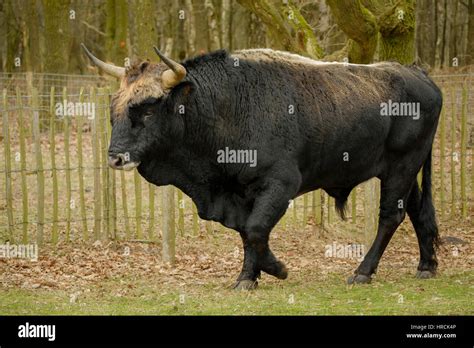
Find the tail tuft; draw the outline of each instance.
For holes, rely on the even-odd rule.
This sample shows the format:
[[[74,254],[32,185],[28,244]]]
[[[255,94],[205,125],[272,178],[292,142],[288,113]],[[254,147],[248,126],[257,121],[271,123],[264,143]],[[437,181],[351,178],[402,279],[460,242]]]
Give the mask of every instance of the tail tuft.
[[[346,219],[346,215],[347,201],[347,197],[344,199],[336,198],[335,201],[335,208],[337,212],[341,217],[344,221]]]
[[[431,184],[431,177],[432,167],[431,169],[432,156],[431,149],[423,166],[422,175],[422,195],[421,199],[420,220],[424,225],[426,230],[430,232],[432,236],[434,244],[437,248],[440,244],[440,240],[436,220],[435,213],[435,209],[433,205],[432,193]]]

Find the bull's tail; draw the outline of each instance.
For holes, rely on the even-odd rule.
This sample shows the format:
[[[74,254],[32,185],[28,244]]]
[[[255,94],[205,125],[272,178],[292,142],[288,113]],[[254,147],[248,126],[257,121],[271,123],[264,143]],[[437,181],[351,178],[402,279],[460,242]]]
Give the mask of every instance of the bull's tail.
[[[419,219],[424,228],[425,233],[429,233],[435,246],[439,246],[439,237],[437,224],[436,222],[435,209],[433,205],[432,190],[431,174],[432,170],[431,166],[432,164],[432,152],[431,149],[423,166],[422,173],[422,191],[420,211]]]

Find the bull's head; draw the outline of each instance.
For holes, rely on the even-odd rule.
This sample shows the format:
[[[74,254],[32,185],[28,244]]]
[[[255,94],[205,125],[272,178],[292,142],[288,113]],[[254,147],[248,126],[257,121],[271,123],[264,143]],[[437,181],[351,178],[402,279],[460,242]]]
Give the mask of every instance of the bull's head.
[[[143,61],[127,69],[103,62],[91,54],[86,47],[82,45],[85,52],[94,64],[106,73],[120,79],[120,88],[112,98],[111,105],[111,113],[112,133],[109,148],[109,165],[115,169],[130,170],[137,167],[149,151],[161,141],[160,137],[165,137],[172,126],[170,122],[163,122],[167,115],[162,115],[169,110],[164,100],[176,86],[186,77],[186,69],[181,65],[164,56],[155,46],[154,48],[162,62],[157,64],[147,61]]]

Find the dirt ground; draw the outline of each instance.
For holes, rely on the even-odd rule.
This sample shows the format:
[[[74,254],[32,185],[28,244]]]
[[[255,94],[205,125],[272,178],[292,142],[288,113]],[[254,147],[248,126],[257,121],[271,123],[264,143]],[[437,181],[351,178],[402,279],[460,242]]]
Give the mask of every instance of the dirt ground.
[[[40,249],[38,262],[21,259],[0,259],[0,288],[43,289],[57,289],[71,291],[79,291],[95,285],[107,279],[117,279],[132,275],[138,278],[148,278],[154,281],[171,286],[189,286],[219,281],[230,286],[240,271],[243,257],[240,238],[237,233],[227,231],[207,235],[204,230],[198,237],[178,236],[176,244],[176,263],[172,266],[163,262],[161,256],[161,245],[157,243],[123,242],[96,242],[92,244],[60,244],[56,247],[48,246]],[[353,271],[361,261],[354,257],[329,257],[326,252],[328,244],[346,245],[355,241],[323,230],[316,226],[309,225],[304,230],[288,231],[275,230],[272,234],[271,245],[274,252],[289,268],[289,277],[302,271],[312,274],[314,278],[323,279],[329,273],[339,274],[342,283]],[[461,226],[455,221],[440,224],[440,233],[443,242],[438,251],[439,273],[451,274],[474,269],[474,226],[471,217]],[[415,274],[419,256],[416,235],[407,219],[398,230],[383,256],[376,278],[410,272]],[[267,276],[263,281],[272,283],[280,281]]]

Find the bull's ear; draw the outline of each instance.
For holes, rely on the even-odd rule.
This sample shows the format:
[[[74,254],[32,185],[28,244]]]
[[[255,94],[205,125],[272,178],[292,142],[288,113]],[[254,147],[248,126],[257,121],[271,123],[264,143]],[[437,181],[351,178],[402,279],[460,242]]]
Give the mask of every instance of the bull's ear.
[[[173,95],[180,99],[184,101],[185,100],[193,94],[194,90],[195,87],[193,83],[189,81],[185,81],[173,88]]]
[[[147,61],[143,61],[139,66],[139,68],[141,72],[142,74],[149,65],[150,65],[150,61],[149,60],[145,60]]]
[[[172,109],[176,110],[177,106],[181,105],[188,104],[194,93],[195,87],[193,83],[188,81],[185,81],[174,87],[170,93],[169,98],[167,98],[168,106]]]

